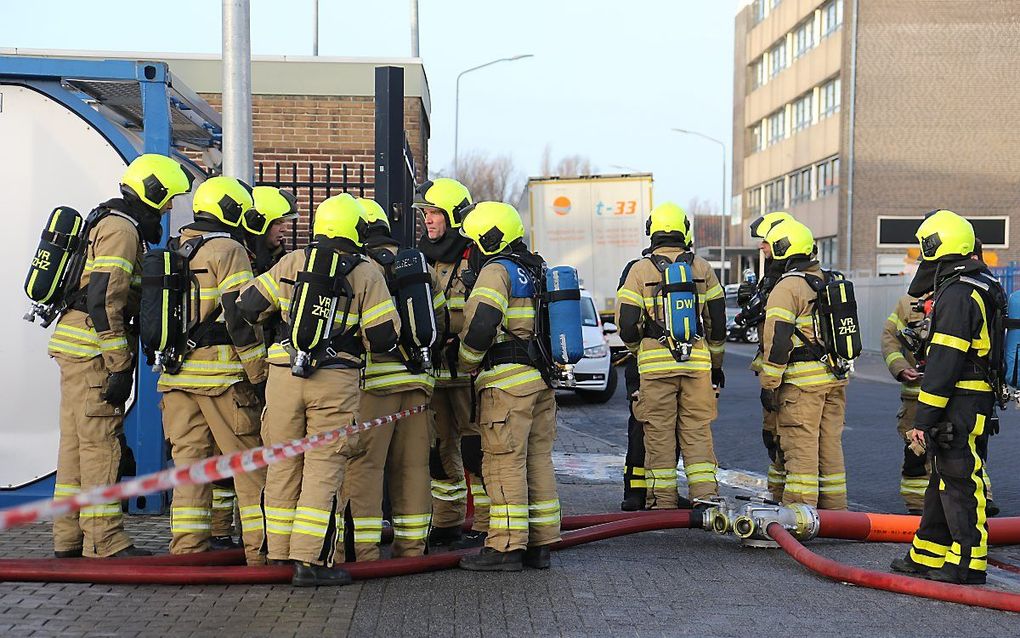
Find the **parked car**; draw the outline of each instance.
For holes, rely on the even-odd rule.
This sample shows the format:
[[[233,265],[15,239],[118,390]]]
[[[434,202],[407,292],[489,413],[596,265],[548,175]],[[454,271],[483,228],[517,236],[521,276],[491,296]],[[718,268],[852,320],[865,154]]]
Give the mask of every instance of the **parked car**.
[[[573,367],[575,385],[572,389],[586,402],[595,403],[606,403],[616,391],[618,375],[611,362],[611,352],[608,336],[615,335],[618,330],[615,324],[609,322],[603,323],[596,309],[592,295],[588,290],[581,290],[582,328],[584,347],[584,358]]]
[[[727,322],[727,340],[748,343],[758,343],[759,338],[757,328],[737,325],[735,319],[740,310],[737,300],[737,284],[730,284],[725,287],[726,312]]]

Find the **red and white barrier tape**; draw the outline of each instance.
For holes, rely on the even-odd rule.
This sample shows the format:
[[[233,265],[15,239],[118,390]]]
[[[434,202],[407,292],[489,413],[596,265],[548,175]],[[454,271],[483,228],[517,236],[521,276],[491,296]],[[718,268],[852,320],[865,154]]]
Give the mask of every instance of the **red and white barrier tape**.
[[[420,405],[406,410],[358,424],[353,424],[327,432],[288,442],[215,457],[188,466],[172,468],[112,485],[91,489],[70,497],[32,503],[0,511],[0,531],[79,511],[85,507],[103,504],[170,489],[177,486],[205,484],[262,468],[280,460],[297,456],[339,440],[426,410],[427,405]]]

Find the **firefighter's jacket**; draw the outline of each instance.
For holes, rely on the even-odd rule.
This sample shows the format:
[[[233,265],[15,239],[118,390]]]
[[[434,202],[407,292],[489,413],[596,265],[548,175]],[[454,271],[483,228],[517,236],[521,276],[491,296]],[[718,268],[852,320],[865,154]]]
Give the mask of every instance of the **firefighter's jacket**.
[[[444,294],[445,302],[444,320],[446,325],[445,334],[449,337],[454,337],[460,334],[465,324],[465,305],[469,287],[464,280],[465,272],[470,271],[469,256],[472,249],[469,244],[453,262],[435,261],[431,264],[437,276],[437,287]],[[454,374],[450,369],[451,365],[456,363],[458,353],[456,347],[452,350],[446,350],[441,342],[434,372],[437,386],[462,386],[470,384],[470,377],[466,374]]]
[[[366,351],[363,388],[367,391],[379,394],[388,394],[416,389],[420,389],[430,393],[436,381],[428,371],[416,374],[409,371],[404,363],[406,352],[402,354],[399,348],[391,352],[376,354]],[[445,331],[445,296],[435,271],[430,267],[432,291],[432,306],[436,316],[436,329],[437,339],[441,338]],[[378,259],[383,252],[388,253],[390,262],[399,249],[397,242],[389,242],[365,249],[370,261],[389,282],[389,274],[386,267]]]
[[[900,332],[909,326],[915,326],[923,320],[923,314],[913,309],[913,305],[917,300],[909,295],[903,295],[899,299],[895,308],[884,323],[881,339],[881,350],[886,364],[892,376],[896,379],[903,370],[910,368],[916,368],[917,364],[913,353],[908,350],[898,336]],[[901,382],[901,398],[917,398],[920,391],[920,381],[913,382]]]
[[[980,261],[967,260],[962,267],[962,272],[954,273],[954,278],[937,286],[932,313],[929,344],[927,348],[925,371],[919,394],[915,425],[919,429],[927,429],[948,419],[944,418],[945,408],[954,394],[989,395],[993,390],[987,379],[990,352],[993,347],[1001,347],[1001,336],[990,335],[991,315],[999,310],[987,302],[978,288],[966,280],[986,285],[981,279],[995,280]]]
[[[346,277],[353,291],[349,310],[345,312],[346,299],[341,297],[337,305],[331,337],[350,332],[353,346],[359,341],[365,352],[387,353],[396,347],[400,328],[400,322],[382,272],[364,257],[359,255],[360,261]],[[307,260],[307,250],[298,250],[287,254],[273,267],[253,280],[242,292],[238,306],[245,320],[253,324],[262,323],[279,312],[283,323],[275,341],[269,348],[268,361],[271,365],[290,367],[292,349],[290,345],[291,305],[298,273],[304,270]],[[327,363],[326,367],[361,367],[363,362],[361,353],[352,352],[353,348],[338,350],[334,363]]]
[[[726,324],[724,291],[709,263],[700,257],[695,256],[691,265],[697,292],[697,298],[702,324],[702,335],[695,341],[689,360],[678,363],[668,348],[658,340],[658,333],[664,332],[665,320],[661,291],[663,276],[649,256],[641,259],[632,265],[617,293],[616,316],[622,341],[636,355],[640,376],[650,379],[703,374],[714,368],[722,368],[726,336]],[[678,247],[664,246],[652,249],[652,254],[666,257],[673,261],[686,250]]]
[[[463,327],[460,333],[459,369],[468,374],[479,371],[475,380],[476,391],[495,387],[516,396],[524,396],[546,389],[547,385],[537,367],[521,363],[501,363],[494,365],[485,360],[487,352],[495,345],[515,342],[514,336],[523,343],[539,338],[536,332],[536,320],[537,300],[529,297],[513,296],[510,275],[502,264],[490,261],[482,268],[465,304],[463,316]]]
[[[135,220],[120,211],[111,211],[92,228],[89,234],[85,266],[80,281],[80,290],[84,292],[83,301],[76,304],[61,317],[48,344],[48,353],[55,358],[67,360],[87,360],[102,355],[104,367],[111,372],[121,372],[133,366],[137,335],[129,326],[138,316],[141,292],[141,260],[145,247]]]
[[[220,313],[209,333],[226,334],[225,343],[197,347],[186,355],[178,374],[163,373],[158,380],[158,390],[162,392],[176,389],[209,396],[221,395],[229,386],[245,380],[258,384],[266,379],[266,349],[261,330],[253,328],[241,318],[236,304],[241,288],[253,279],[252,268],[246,248],[233,237],[215,237],[202,244],[192,256],[190,268],[199,288],[200,303],[197,321],[203,321],[218,309]],[[227,232],[229,228],[216,228],[217,224],[198,222],[181,230],[180,244],[206,234]]]
[[[824,275],[816,261],[805,261],[802,265],[784,274],[770,293],[766,305],[766,316],[762,341],[763,360],[759,378],[762,388],[772,390],[785,383],[800,387],[846,384],[845,380],[838,379],[821,360],[824,348],[815,333],[814,317],[816,306],[817,294],[800,272],[823,279]]]

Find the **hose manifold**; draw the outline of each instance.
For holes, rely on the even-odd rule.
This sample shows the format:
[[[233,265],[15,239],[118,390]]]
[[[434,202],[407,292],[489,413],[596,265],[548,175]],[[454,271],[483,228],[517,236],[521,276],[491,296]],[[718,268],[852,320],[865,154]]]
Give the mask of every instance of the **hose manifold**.
[[[702,511],[702,528],[724,535],[732,531],[745,545],[759,547],[778,547],[767,533],[768,526],[773,523],[779,523],[796,538],[802,541],[810,540],[816,537],[819,531],[819,518],[816,510],[810,506],[803,504],[782,505],[758,499],[744,503],[735,503],[727,499],[716,500],[702,503],[709,506]]]

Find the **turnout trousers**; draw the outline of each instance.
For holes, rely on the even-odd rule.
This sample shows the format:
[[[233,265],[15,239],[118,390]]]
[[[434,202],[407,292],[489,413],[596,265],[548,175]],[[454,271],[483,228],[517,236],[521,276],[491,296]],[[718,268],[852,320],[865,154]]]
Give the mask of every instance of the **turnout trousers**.
[[[230,386],[219,396],[207,396],[176,389],[164,393],[161,403],[165,433],[171,444],[172,459],[178,467],[200,462],[215,455],[217,450],[229,454],[262,446],[259,428],[260,403],[250,383],[240,382]],[[174,491],[171,509],[171,554],[185,554],[207,551],[212,533],[213,504],[213,485],[178,486]],[[264,564],[265,560],[263,550],[265,531],[261,506],[261,497],[266,475],[265,468],[237,474],[234,480],[240,510],[241,534],[248,565]]]
[[[804,387],[786,384],[780,385],[778,421],[779,443],[785,465],[786,477],[782,503],[803,503],[825,509],[847,509],[846,477],[841,439],[845,420],[845,383]]]
[[[429,470],[429,427],[427,413],[422,412],[360,433],[359,451],[347,461],[341,500],[349,504],[353,527],[354,544],[357,561],[377,560],[380,556],[384,478],[388,489],[393,521],[393,557],[423,556],[430,523],[432,501]],[[428,403],[428,393],[420,388],[385,394],[362,392],[360,402],[360,416],[366,420],[380,417]]]
[[[489,525],[486,546],[501,552],[506,552],[554,543],[560,539],[560,505],[556,490],[554,470],[551,455],[556,432],[556,403],[553,389],[545,389],[523,396],[517,396],[498,388],[486,388],[479,393],[479,422],[484,460],[482,467],[486,489],[491,501]]]
[[[928,464],[924,455],[916,455],[909,447],[910,440],[908,434],[913,428],[914,418],[916,414],[918,401],[916,396],[908,397],[903,396],[901,400],[901,406],[897,414],[897,428],[898,432],[905,442],[903,451],[904,459],[901,470],[900,493],[905,506],[909,510],[923,510],[924,496],[929,480],[929,473]]]
[[[121,445],[118,439],[123,423],[123,408],[105,402],[100,396],[108,374],[101,356],[86,360],[56,359],[60,369],[60,430],[55,491],[56,498],[73,496],[81,491],[116,483],[121,459]],[[132,540],[124,530],[120,501],[83,508],[80,512],[55,518],[53,524],[54,549],[61,552],[82,550],[85,557],[107,557],[132,545]]]
[[[714,452],[711,425],[717,414],[717,401],[709,372],[699,373],[652,379],[642,377],[639,397],[635,407],[635,415],[643,423],[645,452],[646,506],[650,509],[674,509],[678,507],[677,474],[677,440],[684,465],[691,500],[718,496],[716,475],[717,463]]]
[[[264,505],[269,558],[275,560],[293,560],[318,565],[332,564],[336,538],[343,529],[343,516],[337,502],[349,451],[359,449],[358,437],[341,437],[337,442],[311,450],[302,455],[279,461],[269,466],[264,493]],[[263,438],[270,444],[323,433],[350,425],[357,420],[359,402],[359,373],[358,369],[328,368],[316,370],[307,378],[294,377],[287,366],[269,365],[266,409],[263,420]]]
[[[951,397],[945,411],[946,418],[952,423],[954,437],[948,449],[941,449],[929,436],[926,442],[931,470],[924,500],[922,518],[907,557],[913,562],[934,569],[944,568],[956,572],[957,577],[966,578],[969,572],[983,574],[987,568],[986,494],[983,455],[989,434],[985,429],[993,412],[994,401],[990,392],[981,394],[956,394]]]
[[[482,457],[478,426],[471,421],[472,401],[472,387],[468,385],[456,386],[435,386],[431,401],[432,426],[436,441],[431,453],[430,462],[432,500],[432,524],[436,527],[458,527],[465,522],[467,491],[471,490],[474,508],[473,531],[487,532],[489,515],[489,501],[482,479]],[[465,468],[470,482],[470,488],[465,480]]]
[[[762,438],[770,460],[770,464],[767,471],[767,489],[773,501],[782,502],[786,480],[786,472],[785,463],[779,441],[778,414],[763,410],[763,423]]]

